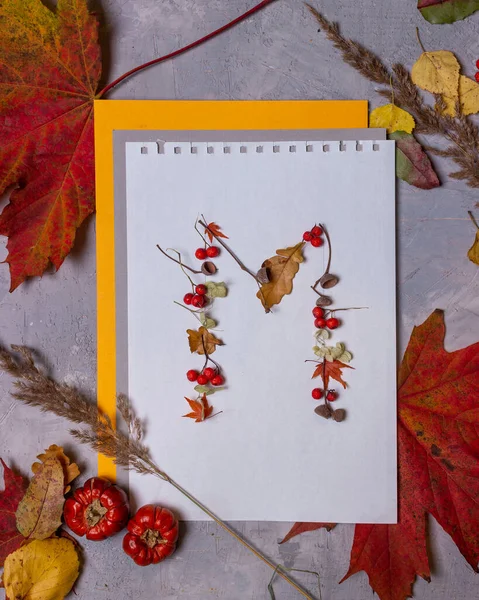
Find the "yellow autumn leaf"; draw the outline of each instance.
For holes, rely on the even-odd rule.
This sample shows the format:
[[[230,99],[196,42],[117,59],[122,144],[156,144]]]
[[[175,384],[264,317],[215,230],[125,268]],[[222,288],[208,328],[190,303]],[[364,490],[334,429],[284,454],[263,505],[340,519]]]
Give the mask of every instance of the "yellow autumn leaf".
[[[412,68],[411,73],[412,81],[419,87],[434,94],[441,94],[453,99],[458,98],[459,88],[460,65],[453,52],[440,50],[441,51],[424,52],[416,62]]]
[[[14,600],[63,600],[70,591],[79,574],[79,558],[72,541],[65,539],[49,539],[45,540],[36,540],[20,548],[8,556],[5,561],[3,578],[7,598]]]
[[[283,297],[291,293],[293,286],[293,280],[299,269],[299,265],[304,261],[302,250],[305,243],[301,242],[295,246],[276,250],[277,255],[263,262],[262,268],[266,268],[269,276],[269,281],[263,284],[257,294],[257,296],[261,301],[266,311],[269,311],[272,306],[280,303]]]
[[[459,81],[459,96],[460,106],[462,114],[467,115],[474,114],[479,112],[479,84],[475,81],[465,76],[461,75]],[[442,96],[446,106],[444,113],[450,116],[455,116],[456,112],[457,97],[455,98],[450,98],[446,96]]]
[[[474,263],[479,266],[479,225],[471,211],[467,211],[471,220],[476,227],[476,234],[474,242],[467,254],[468,258]]]
[[[53,456],[55,458],[60,462],[63,468],[65,480],[64,481],[65,488],[64,493],[66,494],[71,488],[70,483],[81,474],[76,463],[71,463],[70,459],[64,452],[64,448],[56,445],[51,445],[44,453],[37,456],[37,457],[41,462],[32,463],[32,471],[35,475],[41,468],[43,463],[49,458]]]
[[[372,128],[386,128],[388,134],[398,131],[404,131],[408,133],[412,132],[415,126],[414,118],[406,111],[392,104],[388,104],[375,109],[371,112],[369,126]]]

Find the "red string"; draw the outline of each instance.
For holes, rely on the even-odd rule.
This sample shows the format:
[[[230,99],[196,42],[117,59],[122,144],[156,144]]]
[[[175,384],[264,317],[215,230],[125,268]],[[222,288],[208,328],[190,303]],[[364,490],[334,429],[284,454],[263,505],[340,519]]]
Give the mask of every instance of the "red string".
[[[265,7],[276,0],[262,0],[261,2],[246,12],[225,25],[197,40],[187,45],[168,54],[148,62],[129,71],[108,85],[101,91],[97,94],[96,98],[101,98],[120,83],[131,76],[142,70],[165,61],[171,59],[192,49],[215,37],[233,27],[247,18]]]

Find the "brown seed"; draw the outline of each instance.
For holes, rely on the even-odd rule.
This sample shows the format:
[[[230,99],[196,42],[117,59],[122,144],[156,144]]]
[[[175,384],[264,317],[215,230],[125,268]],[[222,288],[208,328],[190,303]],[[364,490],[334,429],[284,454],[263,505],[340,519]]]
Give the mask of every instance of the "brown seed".
[[[209,261],[204,261],[201,267],[201,269],[202,273],[206,275],[214,275],[217,271],[218,270],[216,266],[213,262]]]
[[[265,267],[261,267],[258,271],[256,275],[258,282],[264,284],[269,283],[270,279],[270,275],[268,269]]]
[[[333,287],[336,286],[339,281],[338,277],[329,273],[325,273],[321,278],[320,281],[321,288],[328,289]]]
[[[314,412],[318,415],[328,420],[331,416],[331,410],[328,405],[322,404],[314,409]]]
[[[332,415],[334,420],[337,422],[341,422],[345,419],[346,415],[346,411],[343,409],[338,409],[334,410]]]
[[[322,295],[316,300],[316,306],[322,307],[329,306],[332,304],[332,300],[330,297]]]

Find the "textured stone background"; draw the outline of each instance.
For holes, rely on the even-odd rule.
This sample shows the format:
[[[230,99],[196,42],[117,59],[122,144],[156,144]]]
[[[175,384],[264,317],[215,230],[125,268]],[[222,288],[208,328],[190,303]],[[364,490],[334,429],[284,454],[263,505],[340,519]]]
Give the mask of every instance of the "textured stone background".
[[[342,62],[299,0],[279,0],[273,6],[202,48],[141,74],[118,88],[112,98],[165,99],[369,99],[374,106],[378,100],[373,86]],[[461,183],[447,180],[447,162],[435,161],[445,184],[437,190],[426,192],[398,184],[398,274],[400,350],[402,354],[413,325],[422,322],[435,307],[446,309],[447,350],[458,349],[479,339],[478,269],[465,258],[475,232],[465,212],[474,207],[479,195]],[[121,536],[102,544],[85,544],[85,567],[76,589],[78,600],[154,599],[269,599],[266,588],[271,572],[215,526],[204,523],[187,524],[180,548],[171,560],[156,568],[138,569],[121,552]],[[56,375],[93,393],[95,388],[95,224],[92,218],[79,234],[76,247],[58,274],[48,273],[40,280],[30,281],[10,296],[6,265],[0,267],[0,340],[4,343],[24,343],[41,350],[52,363]],[[254,4],[253,0],[100,0],[108,42],[105,46],[110,80],[134,66],[183,45],[232,19]],[[387,61],[401,61],[410,67],[419,53],[414,27],[419,26],[427,49],[452,49],[462,60],[466,74],[474,75],[474,64],[479,55],[479,14],[453,25],[433,26],[424,21],[415,8],[415,0],[323,0],[319,6],[328,17],[340,22],[343,32],[365,43]],[[320,572],[323,600],[368,600],[374,597],[364,572],[338,586],[347,568],[354,527],[345,524],[328,534],[323,531],[306,534],[281,547],[277,543],[290,527],[280,523],[239,523],[237,529],[274,560],[289,566]],[[94,474],[95,460],[91,453],[73,446],[64,421],[13,403],[8,395],[9,381],[0,375],[0,455],[27,473],[33,456],[51,443],[64,443],[78,459],[85,476]],[[430,523],[430,550],[433,574],[431,585],[421,580],[414,585],[415,598],[426,600],[469,600],[477,596],[477,578],[444,532],[434,522]],[[300,596],[279,580],[275,587],[278,599],[293,600]],[[318,597],[314,576],[298,573],[298,579]]]

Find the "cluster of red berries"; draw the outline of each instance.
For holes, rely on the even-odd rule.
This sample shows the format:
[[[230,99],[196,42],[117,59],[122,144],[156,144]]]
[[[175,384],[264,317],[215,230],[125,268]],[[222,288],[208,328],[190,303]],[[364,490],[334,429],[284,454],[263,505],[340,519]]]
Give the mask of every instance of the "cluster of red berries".
[[[340,324],[340,322],[337,318],[333,317],[326,319],[324,318],[325,312],[323,308],[315,306],[312,312],[315,319],[314,322],[314,326],[318,329],[322,329],[327,328],[332,330],[337,328]]]
[[[478,70],[475,74],[475,78],[476,82],[478,82],[479,84],[479,60],[477,60],[476,63],[476,67]]]
[[[327,389],[325,396],[328,401],[331,402],[335,401],[338,397],[336,390],[332,389],[328,390]],[[312,391],[312,395],[313,399],[318,400],[319,400],[323,397],[324,391],[320,388],[314,388]]]
[[[191,305],[197,308],[201,309],[206,305],[208,300],[206,296],[207,290],[206,286],[204,284],[200,284],[195,286],[195,293],[188,293],[184,296],[183,300],[186,305]]]
[[[205,260],[208,258],[216,258],[220,253],[220,248],[216,246],[210,246],[206,248],[198,248],[195,252],[195,257],[199,260]]]
[[[201,373],[196,370],[192,369],[188,371],[186,375],[188,380],[191,382],[196,382],[200,385],[206,385],[209,383],[216,387],[224,384],[224,380],[223,376],[218,373],[218,371],[210,367],[205,367],[201,372]]]
[[[309,231],[304,232],[303,237],[303,241],[308,242],[314,247],[318,247],[322,246],[324,242],[322,238],[323,230],[320,226],[316,225]]]

